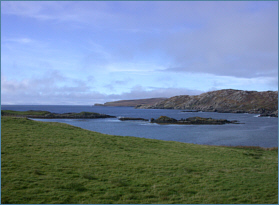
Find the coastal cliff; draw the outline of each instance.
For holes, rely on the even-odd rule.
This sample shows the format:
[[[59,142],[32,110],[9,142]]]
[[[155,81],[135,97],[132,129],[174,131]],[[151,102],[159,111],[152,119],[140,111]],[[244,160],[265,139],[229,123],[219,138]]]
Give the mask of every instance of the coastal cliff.
[[[235,113],[252,113],[261,114],[261,116],[267,116],[278,117],[278,91],[267,91],[263,92],[251,91],[236,90],[230,89],[223,89],[225,90],[220,90],[203,93],[199,95],[190,96],[188,95],[175,96],[154,104],[152,105],[139,105],[135,108],[142,109],[182,109],[202,111],[206,112]]]

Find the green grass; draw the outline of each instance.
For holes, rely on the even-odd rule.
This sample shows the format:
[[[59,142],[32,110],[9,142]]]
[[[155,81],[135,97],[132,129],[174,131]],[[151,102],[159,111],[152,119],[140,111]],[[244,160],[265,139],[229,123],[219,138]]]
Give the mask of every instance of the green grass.
[[[1,112],[1,116],[23,117],[32,118],[32,117],[39,118],[90,118],[109,117],[114,117],[102,114],[91,112],[70,113],[56,114],[58,113],[52,113],[48,111],[33,110],[25,111],[20,111],[6,110],[2,110]]]
[[[36,203],[59,204],[63,203],[72,204],[82,204],[86,203],[95,204],[107,204],[111,203],[130,204],[180,203],[201,204],[211,203],[218,204],[241,204],[246,203],[251,204],[255,203],[264,204],[278,203],[278,149],[266,150],[258,148],[242,148],[207,146],[132,137],[112,136],[85,130],[65,124],[33,121],[24,118],[2,117],[1,138],[1,199],[2,203],[25,204]]]
[[[41,110],[36,111],[38,110],[34,111],[36,110],[22,111],[6,110],[1,110],[1,115],[4,116],[2,115],[16,116],[20,116],[35,115],[43,115],[50,114],[50,112],[46,111],[39,111]]]

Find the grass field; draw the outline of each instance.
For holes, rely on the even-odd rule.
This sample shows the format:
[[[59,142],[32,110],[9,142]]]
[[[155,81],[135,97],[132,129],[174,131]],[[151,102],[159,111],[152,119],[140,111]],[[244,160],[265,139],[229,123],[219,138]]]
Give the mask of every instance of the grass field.
[[[56,204],[65,203],[84,204],[82,203],[99,204],[119,203],[124,204],[148,203],[203,204],[213,203],[218,204],[241,204],[245,203],[252,204],[278,204],[278,149],[243,148],[210,146],[198,145],[139,138],[106,135],[59,123],[41,122],[29,120],[25,118],[2,117],[1,128],[1,202],[17,204],[39,203]]]
[[[7,115],[14,116],[20,116],[35,115],[41,115],[50,114],[50,112],[46,111],[28,110],[30,111],[21,111],[5,110],[1,110],[1,116]]]

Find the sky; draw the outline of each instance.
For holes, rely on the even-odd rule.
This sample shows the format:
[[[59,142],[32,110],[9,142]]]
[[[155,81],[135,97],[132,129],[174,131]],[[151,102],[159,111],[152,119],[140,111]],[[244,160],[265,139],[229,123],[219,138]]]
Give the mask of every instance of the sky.
[[[1,105],[13,104],[24,105],[90,105],[118,100],[140,99],[158,97],[170,97],[180,95],[197,95],[205,92],[223,89],[253,90],[257,91],[278,90],[278,1],[273,1],[1,1]]]

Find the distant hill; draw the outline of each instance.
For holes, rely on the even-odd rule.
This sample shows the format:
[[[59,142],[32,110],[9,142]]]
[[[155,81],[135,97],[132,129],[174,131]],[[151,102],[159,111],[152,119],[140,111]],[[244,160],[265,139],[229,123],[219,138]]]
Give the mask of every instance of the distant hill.
[[[220,90],[203,93],[199,95],[190,96],[188,95],[175,96],[153,104],[154,105],[146,105],[136,106],[136,108],[149,109],[147,108],[158,109],[183,109],[196,110],[210,112],[216,112],[243,113],[253,113],[262,114],[262,116],[278,116],[278,91],[267,91],[263,92],[251,91],[236,90],[230,89],[223,89],[225,90]]]
[[[123,106],[130,107],[141,106],[141,105],[145,106],[152,105],[156,103],[158,103],[168,98],[147,98],[149,99],[144,99],[128,100],[124,100],[109,102],[107,102],[103,104],[96,104],[93,106]]]

